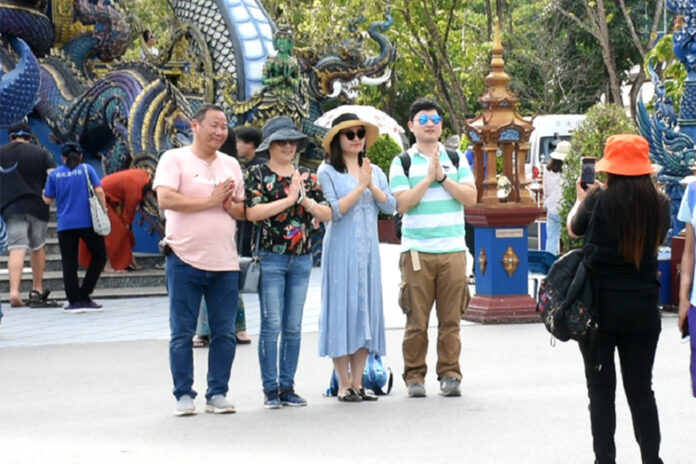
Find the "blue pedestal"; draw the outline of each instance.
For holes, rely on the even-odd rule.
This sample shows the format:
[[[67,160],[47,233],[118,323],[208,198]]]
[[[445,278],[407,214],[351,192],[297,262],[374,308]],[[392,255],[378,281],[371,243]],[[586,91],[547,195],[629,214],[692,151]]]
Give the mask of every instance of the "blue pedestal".
[[[475,227],[475,234],[476,251],[475,260],[476,294],[493,295],[528,294],[528,281],[527,277],[528,271],[528,233],[526,227],[497,227],[493,228]],[[504,260],[510,260],[510,269],[515,268],[511,276],[505,269]],[[485,268],[481,264],[484,254],[486,263]],[[514,259],[519,260],[514,267]]]
[[[532,322],[541,320],[536,312],[536,302],[528,293],[528,225],[543,213],[543,209],[521,205],[507,205],[499,208],[491,207],[469,208],[466,212],[467,221],[474,226],[476,248],[473,252],[476,283],[476,292],[469,304],[465,319],[477,322],[488,323]]]

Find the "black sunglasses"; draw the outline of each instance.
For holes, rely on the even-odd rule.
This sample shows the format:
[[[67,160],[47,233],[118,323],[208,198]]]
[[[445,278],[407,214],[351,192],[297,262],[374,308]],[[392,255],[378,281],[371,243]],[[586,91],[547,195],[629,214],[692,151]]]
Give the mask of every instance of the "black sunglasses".
[[[356,137],[360,140],[364,139],[366,135],[366,130],[363,128],[361,128],[356,131],[351,130],[343,131],[342,130],[341,134],[345,135],[348,140],[351,141]]]

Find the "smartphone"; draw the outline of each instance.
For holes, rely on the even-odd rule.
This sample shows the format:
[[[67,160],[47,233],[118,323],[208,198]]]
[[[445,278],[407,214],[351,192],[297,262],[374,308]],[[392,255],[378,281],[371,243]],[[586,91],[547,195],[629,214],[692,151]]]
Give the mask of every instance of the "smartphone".
[[[595,169],[596,157],[583,157],[581,160],[581,187],[586,190],[589,185],[594,184],[595,180]]]

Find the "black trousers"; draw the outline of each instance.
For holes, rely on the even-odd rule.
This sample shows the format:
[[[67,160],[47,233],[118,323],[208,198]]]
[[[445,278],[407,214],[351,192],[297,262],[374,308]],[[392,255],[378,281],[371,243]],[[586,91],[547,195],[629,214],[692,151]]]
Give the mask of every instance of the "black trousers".
[[[660,431],[657,407],[652,386],[652,371],[660,329],[659,314],[656,305],[654,310],[657,316],[647,315],[644,322],[650,319],[653,330],[634,332],[623,326],[615,319],[609,325],[609,330],[600,329],[599,343],[595,348],[601,364],[600,370],[593,366],[591,359],[589,346],[581,343],[580,348],[583,355],[588,390],[593,446],[597,464],[614,464],[616,456],[614,437],[616,425],[615,403],[616,375],[614,360],[614,350],[618,350],[624,388],[632,416],[635,437],[640,447],[643,464],[659,464],[663,462],[659,459]]]
[[[80,301],[88,301],[107,260],[104,238],[96,234],[91,227],[65,230],[57,232],[62,260],[63,281],[67,298],[70,304]],[[92,256],[90,264],[86,272],[82,285],[80,285],[77,273],[78,267],[79,238],[83,239]]]

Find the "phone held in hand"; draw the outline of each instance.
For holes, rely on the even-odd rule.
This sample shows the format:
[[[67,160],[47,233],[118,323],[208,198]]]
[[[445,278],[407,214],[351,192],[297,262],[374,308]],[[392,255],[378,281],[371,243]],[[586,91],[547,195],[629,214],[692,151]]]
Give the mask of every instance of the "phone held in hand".
[[[588,187],[588,185],[594,184],[595,180],[595,169],[596,157],[581,157],[581,186],[585,191]]]

